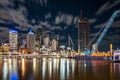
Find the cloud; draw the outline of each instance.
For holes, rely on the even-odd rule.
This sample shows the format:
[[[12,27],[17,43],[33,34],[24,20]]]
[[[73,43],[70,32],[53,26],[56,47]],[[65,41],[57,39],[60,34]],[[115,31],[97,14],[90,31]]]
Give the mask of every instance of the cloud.
[[[73,24],[77,24],[78,22],[78,16],[75,16],[73,20]]]
[[[104,4],[102,5],[104,6],[100,7],[100,8],[96,13],[96,15],[100,15],[106,11],[106,8],[111,4],[108,2]]]
[[[19,26],[23,26],[28,28],[32,27],[32,25],[28,23],[27,14],[27,10],[25,6],[23,6],[19,5],[19,9],[18,7],[16,10],[13,8],[11,9],[7,7],[3,7],[5,8],[1,11],[0,10],[0,14],[4,14],[4,16],[1,15],[0,18],[2,18],[13,22],[19,25]]]
[[[19,24],[21,26],[25,26],[29,24],[27,24],[28,22],[26,18],[27,15],[24,15],[27,13],[27,9],[26,11],[25,7],[21,6],[16,10],[12,9],[14,10],[9,10],[9,13],[15,23]]]
[[[95,23],[97,20],[97,18],[91,18],[87,20],[89,21],[88,22],[91,24]]]
[[[40,25],[36,25],[32,26],[32,29],[35,33],[38,28],[42,28],[42,25],[38,24]]]
[[[97,29],[104,27],[107,27],[105,26],[109,23],[108,22],[107,20],[106,22],[104,22],[100,24],[95,25],[94,28]],[[120,20],[116,21],[113,21],[112,25],[110,26],[113,28],[119,28],[120,26]]]
[[[53,26],[49,29],[52,30],[62,30],[61,26]]]
[[[113,42],[118,41],[120,40],[120,34],[115,34],[105,37],[109,40],[107,41],[113,41],[111,42],[115,41]]]
[[[43,27],[49,29],[51,26],[48,21],[43,21],[45,22],[41,21],[40,24],[40,25],[45,26]]]
[[[40,0],[40,3],[42,7],[43,5],[43,0]]]
[[[66,39],[66,37],[64,36],[60,36],[59,34],[59,39],[62,40]]]
[[[41,20],[40,18],[39,23],[40,24],[36,24],[37,22],[35,21],[38,21],[34,19],[30,21],[28,18],[29,13],[28,12],[26,5],[25,6],[22,4],[21,3],[25,3],[25,1],[23,0],[19,0],[17,1],[20,2],[20,4],[18,3],[17,8],[16,6],[16,10],[13,6],[14,6],[14,0],[0,0],[0,6],[2,6],[0,12],[0,23],[7,24],[5,23],[14,24],[16,25],[13,27],[21,31],[26,31],[30,28],[32,28],[34,32],[39,28],[39,27],[43,29],[45,31],[42,33],[47,32],[48,32],[53,35],[53,34],[56,35],[54,32],[54,30],[56,30],[62,32],[62,30],[64,30],[68,28],[68,27],[72,25],[73,26],[75,26],[76,25],[78,21],[77,20],[77,16],[73,16],[72,14],[62,13],[60,11],[54,19],[53,16],[51,12],[46,13],[44,16],[45,20]],[[31,1],[37,4],[39,4],[43,7],[47,6],[47,4],[48,0],[33,0]],[[65,39],[65,37],[63,36],[61,36],[61,39]],[[6,30],[5,32],[7,33],[8,31]],[[4,26],[4,27],[8,28],[5,26]],[[61,23],[63,24],[60,24]]]
[[[32,19],[31,21],[34,25],[36,23],[35,19]]]
[[[0,12],[0,18],[7,20],[11,20],[12,18],[9,14],[9,12],[4,10],[5,9],[1,9]]]
[[[92,33],[91,32],[90,37],[92,37],[96,36],[97,33]]]
[[[45,6],[47,6],[47,0],[44,0]]]
[[[108,10],[112,9],[112,8],[120,3],[120,0],[116,0],[113,2],[111,2],[111,4],[108,8]]]
[[[120,20],[116,21],[111,25],[115,28],[120,28]]]
[[[47,19],[51,18],[51,13],[47,13],[45,16],[45,19]]]
[[[11,0],[0,0],[0,5],[3,6],[13,6],[13,1]]]
[[[9,32],[8,28],[1,26],[0,27],[0,31],[3,31],[1,32],[0,33],[0,43],[5,42],[7,40],[8,40],[9,35],[8,32],[9,34],[8,30]]]
[[[33,0],[33,2],[39,4],[43,7],[47,6],[47,0]]]
[[[4,20],[0,20],[0,23],[5,23],[5,21]]]
[[[71,15],[66,15],[65,21],[68,26],[72,24],[73,20],[73,16]]]
[[[120,3],[120,0],[116,0],[114,1],[113,1],[109,2],[111,1],[107,2],[100,7],[96,13],[97,16],[104,14],[103,13],[108,11]]]
[[[27,31],[29,29],[27,27],[19,26],[15,26],[16,29],[23,31]]]
[[[95,25],[94,28],[97,29],[104,27],[105,27],[108,21],[100,24]]]
[[[0,26],[0,30],[4,32],[4,31],[8,31],[8,29],[6,27]]]
[[[64,30],[68,29],[67,28],[67,26],[64,26]]]
[[[34,29],[33,30],[33,31],[37,31],[35,30],[39,27],[41,27],[40,23],[39,25],[31,25],[29,22],[28,17],[27,19],[28,12],[25,6],[21,5],[20,6],[19,4],[17,9],[15,9],[12,7],[9,8],[8,5],[8,4],[12,4],[14,3],[12,1],[8,1],[8,3],[7,5],[7,1],[6,4],[4,1],[1,3],[0,4],[2,7],[1,6],[0,15],[0,23],[5,24],[13,24],[13,23],[18,25],[13,27],[15,27],[15,28],[20,30],[21,31],[26,31],[30,28]],[[5,5],[3,7],[1,4]],[[25,1],[19,0],[23,2]],[[6,27],[8,26],[3,26]]]
[[[60,13],[56,16],[55,20],[55,24],[61,24],[59,23],[63,22],[63,18],[62,20],[61,15]]]
[[[76,20],[78,20],[77,17],[78,16],[73,16],[72,14],[68,14],[59,12],[59,13],[55,18],[55,24],[60,25],[58,24],[63,23],[67,26],[74,25],[76,25],[78,21]]]

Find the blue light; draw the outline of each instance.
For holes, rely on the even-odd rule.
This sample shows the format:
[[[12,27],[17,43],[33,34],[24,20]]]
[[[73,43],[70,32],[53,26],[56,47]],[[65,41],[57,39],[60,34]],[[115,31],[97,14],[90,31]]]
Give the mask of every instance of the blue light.
[[[32,32],[32,29],[30,29],[29,32]]]
[[[17,33],[17,30],[9,30],[10,33]]]
[[[18,76],[17,73],[13,72],[12,74],[11,72],[10,80],[18,80]]]
[[[32,31],[32,29],[30,29],[28,33],[29,34],[34,34]]]

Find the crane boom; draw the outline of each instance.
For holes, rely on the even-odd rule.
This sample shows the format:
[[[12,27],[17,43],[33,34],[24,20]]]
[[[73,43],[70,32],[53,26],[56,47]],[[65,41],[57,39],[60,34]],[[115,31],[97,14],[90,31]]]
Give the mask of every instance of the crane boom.
[[[71,46],[71,49],[74,50],[74,44],[70,35],[68,35],[68,38],[69,46]]]
[[[120,9],[118,10],[116,10],[111,17],[108,22],[100,36],[97,41],[95,45],[97,46],[94,48],[93,47],[90,53],[93,53],[99,45],[104,37],[108,30],[111,26],[118,13],[120,13]]]

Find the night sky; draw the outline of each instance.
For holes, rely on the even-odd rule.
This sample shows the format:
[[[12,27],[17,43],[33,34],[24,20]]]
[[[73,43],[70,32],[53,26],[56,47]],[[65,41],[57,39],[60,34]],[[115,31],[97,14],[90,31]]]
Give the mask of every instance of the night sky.
[[[25,38],[26,33],[28,33],[29,29],[32,28],[34,33],[36,33],[36,31],[38,28],[42,28],[43,30],[43,35],[46,35],[47,32],[51,38],[55,38],[57,34],[59,35],[60,39],[60,44],[64,44],[67,45],[67,35],[70,34],[71,38],[72,38],[75,45],[76,50],[77,48],[77,39],[78,34],[77,33],[78,23],[77,19],[79,15],[80,17],[80,11],[82,11],[82,16],[90,22],[90,39],[93,39],[94,37],[101,28],[102,27],[105,25],[113,13],[114,11],[120,9],[120,0],[0,0],[0,43],[3,43],[8,42],[8,37],[9,37],[8,33],[9,29],[14,29],[18,31],[19,33],[19,39]],[[109,50],[109,44],[112,43],[114,49],[120,48],[120,13],[116,18],[110,29],[108,31],[104,38],[99,46],[99,50],[101,51],[105,51]],[[95,43],[98,38],[99,37],[97,37],[93,43]]]

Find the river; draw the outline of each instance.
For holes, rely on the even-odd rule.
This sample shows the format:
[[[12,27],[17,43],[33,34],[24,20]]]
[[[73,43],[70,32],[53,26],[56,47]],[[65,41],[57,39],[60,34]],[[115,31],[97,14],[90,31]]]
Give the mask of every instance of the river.
[[[31,59],[23,59],[19,60],[15,59],[0,59],[0,80],[120,80],[120,63],[115,63],[107,61],[95,60],[78,60],[66,58],[44,58],[36,59],[38,58],[35,58]]]

